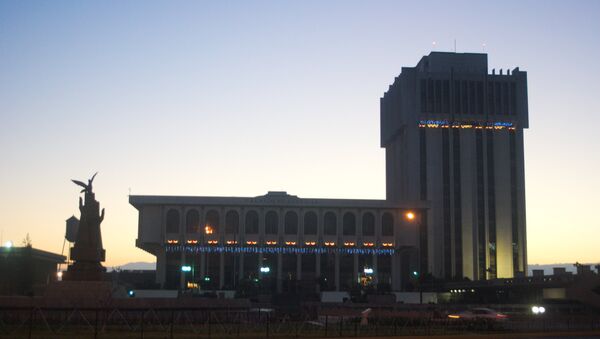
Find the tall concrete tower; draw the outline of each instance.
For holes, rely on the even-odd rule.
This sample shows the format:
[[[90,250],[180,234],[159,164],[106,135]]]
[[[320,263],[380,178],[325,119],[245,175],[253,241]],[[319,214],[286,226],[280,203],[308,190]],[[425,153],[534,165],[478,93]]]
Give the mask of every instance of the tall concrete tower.
[[[420,270],[445,279],[486,279],[512,277],[527,270],[523,130],[528,127],[527,75],[518,69],[488,73],[487,54],[433,52],[420,60],[416,67],[403,67],[401,73],[381,99],[381,146],[386,149],[386,192],[388,200],[429,200],[432,206],[420,223]]]

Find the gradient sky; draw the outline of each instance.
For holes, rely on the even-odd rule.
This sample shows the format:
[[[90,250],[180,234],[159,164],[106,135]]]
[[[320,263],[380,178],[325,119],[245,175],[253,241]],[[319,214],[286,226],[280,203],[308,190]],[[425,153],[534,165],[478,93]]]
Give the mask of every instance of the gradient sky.
[[[525,133],[527,228],[529,263],[600,262],[600,219],[595,208],[600,208],[600,134],[595,127],[600,126],[600,1],[505,1],[441,2],[361,1],[222,1],[208,2],[100,1],[0,1],[0,227],[3,239],[19,243],[29,233],[35,247],[61,253],[65,219],[76,213],[79,190],[69,179],[86,179],[99,170],[94,187],[106,215],[102,228],[108,267],[134,261],[153,261],[153,257],[136,248],[137,211],[128,204],[127,194],[193,195],[254,196],[280,189],[301,197],[353,198],[385,198],[384,150],[379,147],[379,99],[404,66],[412,66],[432,50],[453,51],[455,38],[458,52],[489,52],[489,68],[520,68],[528,72],[530,127]]]

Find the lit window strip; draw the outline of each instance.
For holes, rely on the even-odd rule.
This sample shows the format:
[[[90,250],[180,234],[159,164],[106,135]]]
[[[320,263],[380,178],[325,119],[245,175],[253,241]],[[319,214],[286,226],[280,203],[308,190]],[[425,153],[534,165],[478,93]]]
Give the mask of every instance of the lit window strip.
[[[418,120],[418,126],[422,128],[455,128],[468,129],[472,128],[479,129],[491,129],[500,130],[504,129],[515,130],[515,124],[511,122],[483,122],[477,121],[451,122],[447,120]]]

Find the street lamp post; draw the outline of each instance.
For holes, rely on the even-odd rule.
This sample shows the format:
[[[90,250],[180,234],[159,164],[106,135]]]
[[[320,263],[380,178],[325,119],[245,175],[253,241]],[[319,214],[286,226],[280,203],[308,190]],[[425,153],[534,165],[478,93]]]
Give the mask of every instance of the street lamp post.
[[[421,268],[421,247],[419,242],[419,246],[417,246],[417,264],[418,270],[412,271],[412,274],[417,284],[419,292],[419,299],[421,305],[423,302],[422,275],[422,272],[417,271]],[[415,213],[411,211],[407,211],[405,214],[405,217],[408,221],[417,225],[417,230],[419,239],[420,241],[420,230],[422,226],[418,220],[417,222],[417,217]]]
[[[211,280],[210,277],[209,273],[210,267],[210,251],[207,251],[205,255],[205,270],[203,280],[205,282],[205,286],[208,285]],[[214,231],[213,227],[209,224],[206,224],[204,228],[205,237],[205,241],[209,243],[208,239],[209,239],[208,235],[212,235]]]
[[[420,304],[424,303],[423,302],[423,292],[422,288],[421,277],[418,271],[413,271],[412,273],[415,278],[415,280],[417,283],[418,288],[419,292],[419,296]]]

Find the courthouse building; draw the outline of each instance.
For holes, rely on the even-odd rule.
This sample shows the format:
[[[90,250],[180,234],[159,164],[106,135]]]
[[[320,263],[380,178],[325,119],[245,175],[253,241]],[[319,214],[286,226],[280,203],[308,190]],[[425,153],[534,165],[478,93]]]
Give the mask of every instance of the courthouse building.
[[[410,275],[418,266],[418,231],[421,215],[427,207],[425,202],[393,202],[384,200],[304,199],[282,192],[270,192],[264,196],[252,197],[185,197],[163,196],[130,196],[130,203],[139,210],[139,230],[136,245],[157,257],[157,280],[164,288],[178,288],[210,281],[215,289],[234,289],[241,279],[270,281],[277,291],[288,290],[292,284],[308,290],[323,289],[346,290],[358,284],[385,284],[390,288],[398,290],[411,279]]]
[[[130,196],[130,203],[139,210],[138,247],[157,257],[157,281],[165,288],[180,288],[209,283],[215,289],[231,289],[247,279],[270,282],[277,291],[288,290],[292,285],[312,289],[347,290],[357,283],[384,286],[398,291],[418,283],[418,277],[430,273],[439,278],[476,280],[510,277],[526,272],[527,258],[526,254],[523,129],[528,127],[526,73],[518,69],[488,73],[487,54],[431,52],[414,67],[404,69],[381,99],[381,145],[386,150],[386,200],[304,199],[282,192],[273,192],[257,197]]]

